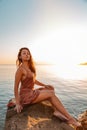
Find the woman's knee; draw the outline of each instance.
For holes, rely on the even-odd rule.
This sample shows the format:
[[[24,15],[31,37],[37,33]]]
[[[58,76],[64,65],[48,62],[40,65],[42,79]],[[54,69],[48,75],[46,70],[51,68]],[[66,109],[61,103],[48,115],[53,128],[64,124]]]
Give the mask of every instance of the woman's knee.
[[[55,92],[53,91],[48,91],[48,93],[50,96],[51,97],[55,96]]]
[[[48,89],[46,90],[45,91],[45,92],[51,94],[49,95],[54,95],[55,94],[54,90],[50,90]]]

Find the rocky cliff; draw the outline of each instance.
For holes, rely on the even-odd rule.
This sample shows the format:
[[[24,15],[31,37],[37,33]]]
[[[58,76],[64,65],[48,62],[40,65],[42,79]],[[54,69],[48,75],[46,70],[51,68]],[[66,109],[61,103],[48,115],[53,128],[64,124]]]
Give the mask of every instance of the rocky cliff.
[[[50,104],[46,101],[39,103],[28,106],[27,106],[23,109],[21,113],[17,114],[15,110],[14,112],[14,108],[7,109],[7,111],[5,123],[5,129],[3,130],[73,130],[73,128],[68,125],[64,122],[63,122],[56,117],[53,116],[53,110],[51,104]]]

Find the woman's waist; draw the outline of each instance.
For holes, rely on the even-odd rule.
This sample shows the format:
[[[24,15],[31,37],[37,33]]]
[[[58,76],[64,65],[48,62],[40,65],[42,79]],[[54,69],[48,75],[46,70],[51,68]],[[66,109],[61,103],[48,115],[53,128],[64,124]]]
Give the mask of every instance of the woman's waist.
[[[21,83],[21,87],[24,88],[30,88],[34,86],[34,82],[30,82],[24,83],[25,82]]]
[[[34,89],[34,85],[30,86],[22,86],[20,87],[20,91],[28,91],[26,90],[30,91]]]
[[[22,88],[22,90],[21,88],[19,93],[21,94],[33,91],[33,87],[32,89],[28,88]]]

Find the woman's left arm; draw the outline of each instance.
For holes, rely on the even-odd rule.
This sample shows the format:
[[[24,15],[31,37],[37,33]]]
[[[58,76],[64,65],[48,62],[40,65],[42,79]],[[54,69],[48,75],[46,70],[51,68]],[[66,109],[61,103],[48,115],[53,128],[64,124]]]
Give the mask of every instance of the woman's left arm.
[[[38,85],[43,86],[45,88],[54,90],[54,87],[52,85],[48,85],[44,84],[37,80],[35,80],[35,84]]]
[[[35,80],[35,84],[40,86],[44,86],[45,88],[46,84],[44,84],[37,80]]]

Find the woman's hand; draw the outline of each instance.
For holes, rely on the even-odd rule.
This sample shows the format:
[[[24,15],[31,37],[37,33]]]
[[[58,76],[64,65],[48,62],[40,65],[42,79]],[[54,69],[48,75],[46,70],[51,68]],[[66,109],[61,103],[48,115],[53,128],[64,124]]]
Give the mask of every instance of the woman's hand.
[[[20,104],[16,104],[15,108],[13,109],[17,111],[17,113],[20,113],[23,108]]]
[[[45,88],[52,90],[54,90],[54,87],[51,85],[45,85]]]

